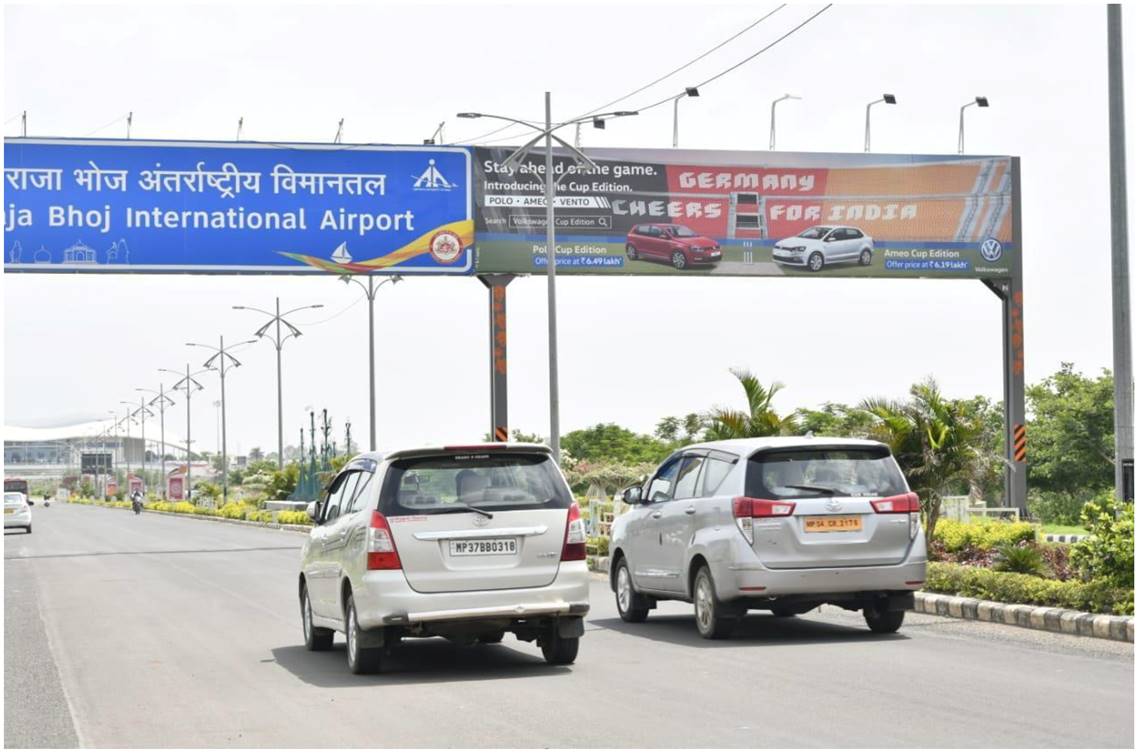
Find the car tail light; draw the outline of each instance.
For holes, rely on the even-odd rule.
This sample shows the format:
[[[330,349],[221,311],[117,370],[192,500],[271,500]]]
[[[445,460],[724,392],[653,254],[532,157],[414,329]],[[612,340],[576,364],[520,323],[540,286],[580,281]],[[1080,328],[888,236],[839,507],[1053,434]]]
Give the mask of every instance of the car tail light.
[[[790,516],[795,508],[795,503],[791,502],[765,500],[747,497],[735,497],[733,501],[733,512],[739,529],[749,544],[753,544],[754,540],[752,518],[762,518],[785,517]]]
[[[584,521],[582,520],[578,504],[573,502],[568,510],[563,552],[560,561],[574,561],[586,559],[586,537]]]
[[[909,518],[909,529],[910,535],[913,539],[918,532],[919,522],[920,504],[918,496],[913,492],[902,494],[882,499],[874,500],[870,502],[874,512],[881,514],[897,514],[907,513]]]
[[[378,570],[401,569],[401,563],[390,528],[384,516],[378,511],[373,511],[367,533],[367,570]]]

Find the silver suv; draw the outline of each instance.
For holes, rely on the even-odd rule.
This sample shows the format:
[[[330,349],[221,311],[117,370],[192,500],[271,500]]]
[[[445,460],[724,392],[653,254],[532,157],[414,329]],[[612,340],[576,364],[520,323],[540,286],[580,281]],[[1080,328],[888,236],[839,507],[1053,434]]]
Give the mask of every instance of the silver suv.
[[[689,446],[672,454],[642,486],[630,487],[622,496],[632,509],[616,519],[612,527],[610,579],[622,620],[641,623],[660,598],[693,602],[698,630],[706,638],[726,638],[749,609],[765,609],[782,618],[806,612],[825,603],[863,612],[868,628],[878,633],[896,632],[926,574],[926,545],[919,521],[919,504],[887,447],[877,442],[845,439],[772,437],[713,442]]]
[[[405,637],[442,636],[461,643],[498,643],[507,631],[524,641],[537,641],[549,664],[573,664],[588,609],[589,578],[585,558],[585,527],[573,497],[548,447],[524,443],[416,449],[387,455],[368,453],[352,459],[330,484],[321,501],[309,505],[308,513],[315,523],[303,548],[298,586],[305,644],[311,651],[330,649],[335,630],[345,633],[348,664],[354,674],[379,671],[387,651]]]

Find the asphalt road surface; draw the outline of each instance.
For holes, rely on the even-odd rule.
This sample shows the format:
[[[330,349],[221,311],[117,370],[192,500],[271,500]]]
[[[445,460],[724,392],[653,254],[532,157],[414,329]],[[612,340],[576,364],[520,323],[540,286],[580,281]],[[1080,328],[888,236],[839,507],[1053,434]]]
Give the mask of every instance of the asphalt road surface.
[[[704,641],[696,634],[688,604],[665,602],[643,625],[625,625],[617,618],[607,583],[597,580],[578,662],[568,669],[547,666],[535,646],[509,639],[499,646],[458,647],[440,639],[409,640],[395,652],[391,672],[355,678],[346,669],[340,635],[332,652],[310,653],[302,647],[295,584],[302,534],[59,503],[35,510],[34,534],[5,531],[5,747],[182,747],[231,746],[724,747],[1129,747],[1133,745],[1133,645],[912,614],[898,635],[872,636],[857,614],[828,609],[788,620],[754,612],[730,641]]]

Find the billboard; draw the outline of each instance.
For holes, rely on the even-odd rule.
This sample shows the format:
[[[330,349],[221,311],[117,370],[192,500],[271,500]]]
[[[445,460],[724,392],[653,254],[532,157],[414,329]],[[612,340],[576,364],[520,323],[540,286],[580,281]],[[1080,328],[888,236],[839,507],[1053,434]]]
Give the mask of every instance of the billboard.
[[[377,146],[369,145],[27,139],[5,139],[5,187],[4,268],[6,272],[362,273],[429,274],[471,274],[474,269],[470,155],[466,148]]]
[[[112,470],[112,455],[109,453],[93,453],[83,452],[81,455],[81,474],[98,474]]]
[[[597,169],[580,168],[565,152],[556,154],[556,263],[560,273],[581,274],[1003,278],[1012,276],[1020,262],[1017,225],[1017,159],[999,156],[935,156],[626,149],[587,149]],[[543,152],[531,152],[512,174],[503,165],[513,148],[473,148],[478,273],[540,273],[546,269],[545,162]]]

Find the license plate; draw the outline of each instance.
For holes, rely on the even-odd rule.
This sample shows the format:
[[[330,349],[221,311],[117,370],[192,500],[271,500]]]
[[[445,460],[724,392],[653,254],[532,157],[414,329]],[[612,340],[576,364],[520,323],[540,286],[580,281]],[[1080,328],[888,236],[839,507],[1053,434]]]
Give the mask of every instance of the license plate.
[[[500,539],[483,539],[455,540],[449,541],[449,552],[451,556],[513,555],[517,553],[517,543],[515,538],[504,538]]]
[[[4,513],[6,514],[4,515],[9,515],[14,514],[16,510],[13,508],[5,508]]]
[[[805,532],[815,533],[820,532],[860,531],[862,527],[862,517],[858,516],[817,516],[804,518],[804,526]]]

